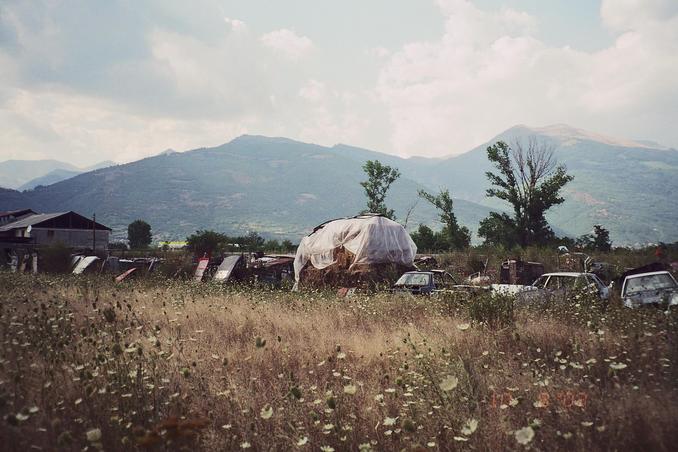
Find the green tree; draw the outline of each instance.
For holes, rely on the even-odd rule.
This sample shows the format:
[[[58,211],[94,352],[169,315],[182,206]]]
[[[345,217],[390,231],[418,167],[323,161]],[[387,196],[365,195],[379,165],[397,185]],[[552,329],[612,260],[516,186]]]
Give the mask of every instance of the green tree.
[[[244,236],[240,237],[240,241],[241,245],[248,251],[263,251],[265,247],[266,240],[257,233],[253,231]]]
[[[424,224],[420,224],[418,230],[410,235],[417,246],[418,250],[430,252],[434,251],[438,251],[439,247],[437,241],[438,240],[435,233],[431,228]]]
[[[369,160],[363,165],[363,169],[369,179],[360,183],[364,189],[367,197],[367,212],[378,213],[383,215],[391,219],[395,219],[394,210],[386,208],[385,201],[386,195],[392,183],[400,177],[400,172],[395,168],[382,164],[376,160]]]
[[[148,223],[140,219],[138,219],[128,225],[128,239],[130,248],[135,249],[145,248],[149,246],[152,240],[151,227]]]
[[[594,225],[594,237],[593,246],[596,251],[607,252],[611,251],[611,242],[609,238],[609,231],[601,225]]]
[[[270,251],[277,252],[281,251],[281,246],[277,239],[269,239],[264,243],[263,248],[264,251]]]
[[[108,246],[109,250],[127,250],[128,246],[125,242],[121,241],[113,241],[115,242],[110,242]]]
[[[512,148],[502,140],[487,148],[488,159],[497,169],[498,173],[486,172],[491,186],[487,191],[487,197],[495,197],[509,203],[513,209],[513,218],[502,217],[500,224],[496,215],[487,225],[484,232],[497,232],[496,226],[501,226],[507,230],[514,229],[517,243],[522,246],[546,244],[556,238],[545,218],[546,211],[552,207],[560,204],[565,200],[560,195],[561,189],[574,178],[567,174],[565,166],[556,164],[552,148],[538,141],[532,136],[525,145],[519,141]]]
[[[504,213],[491,212],[488,217],[480,221],[478,235],[484,238],[484,244],[492,246],[503,246],[504,248],[511,249],[516,246],[518,242],[515,224],[513,220],[508,214]]]
[[[576,242],[576,246],[580,248],[594,251],[607,252],[611,251],[611,242],[609,239],[609,231],[601,225],[598,224],[594,226],[593,234],[585,234],[577,238]]]
[[[418,195],[430,203],[440,211],[439,217],[444,226],[442,231],[442,236],[450,248],[455,249],[463,249],[469,247],[471,238],[469,229],[463,226],[459,227],[453,208],[453,200],[449,193],[449,190],[444,189],[437,195],[433,195],[423,190],[419,190]]]
[[[186,238],[188,248],[196,255],[201,256],[205,254],[210,255],[221,253],[230,242],[229,237],[221,233],[209,230],[199,230]]]
[[[288,252],[289,253],[295,251],[296,247],[289,239],[286,239],[282,241],[281,246],[284,252]]]

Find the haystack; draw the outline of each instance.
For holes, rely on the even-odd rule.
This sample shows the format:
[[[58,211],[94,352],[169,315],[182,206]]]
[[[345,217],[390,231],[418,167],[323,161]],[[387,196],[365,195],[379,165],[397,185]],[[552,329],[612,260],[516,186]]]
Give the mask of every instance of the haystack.
[[[417,248],[408,233],[400,224],[380,215],[369,214],[355,217],[333,220],[323,224],[314,229],[313,233],[302,239],[297,251],[294,264],[296,282],[302,287],[367,287],[386,282],[394,282],[403,272],[413,269],[413,263]]]

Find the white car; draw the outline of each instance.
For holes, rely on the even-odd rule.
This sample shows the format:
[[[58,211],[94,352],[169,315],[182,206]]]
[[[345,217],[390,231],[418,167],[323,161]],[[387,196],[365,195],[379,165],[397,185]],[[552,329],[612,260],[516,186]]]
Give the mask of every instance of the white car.
[[[590,290],[596,293],[601,300],[605,300],[609,299],[610,293],[610,287],[606,286],[596,275],[591,273],[569,272],[558,272],[554,273],[546,273],[539,277],[532,285],[539,293],[560,294],[565,294],[571,291],[577,291]]]
[[[626,277],[622,285],[621,296],[625,307],[634,308],[647,305],[656,306],[668,305],[670,307],[678,306],[678,284],[672,274],[667,271],[658,271],[631,275]]]

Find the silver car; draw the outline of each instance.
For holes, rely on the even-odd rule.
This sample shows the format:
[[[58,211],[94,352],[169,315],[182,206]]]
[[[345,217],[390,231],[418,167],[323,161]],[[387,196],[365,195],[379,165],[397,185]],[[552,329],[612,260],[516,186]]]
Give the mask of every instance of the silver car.
[[[591,273],[569,272],[556,272],[554,273],[547,273],[539,277],[532,285],[537,290],[530,294],[534,296],[540,293],[546,293],[554,295],[565,295],[573,291],[590,291],[598,296],[601,300],[605,300],[609,299],[610,293],[610,287],[606,286],[596,275]]]
[[[678,306],[678,284],[672,274],[667,271],[657,271],[627,276],[623,282],[621,294],[624,306],[631,308],[646,306],[662,306],[667,305],[670,307]]]

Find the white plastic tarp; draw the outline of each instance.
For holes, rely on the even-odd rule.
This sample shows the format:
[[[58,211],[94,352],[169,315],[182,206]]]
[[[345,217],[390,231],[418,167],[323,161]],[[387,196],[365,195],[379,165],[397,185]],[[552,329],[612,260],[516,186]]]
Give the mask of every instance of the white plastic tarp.
[[[321,269],[328,267],[336,262],[334,252],[336,248],[343,247],[354,255],[354,260],[350,267],[359,264],[394,263],[412,267],[417,251],[417,247],[404,227],[396,222],[382,216],[362,216],[354,218],[340,219],[329,222],[313,233],[303,238],[298,247],[294,263],[295,278],[298,282],[301,269],[310,261],[314,268]]]

